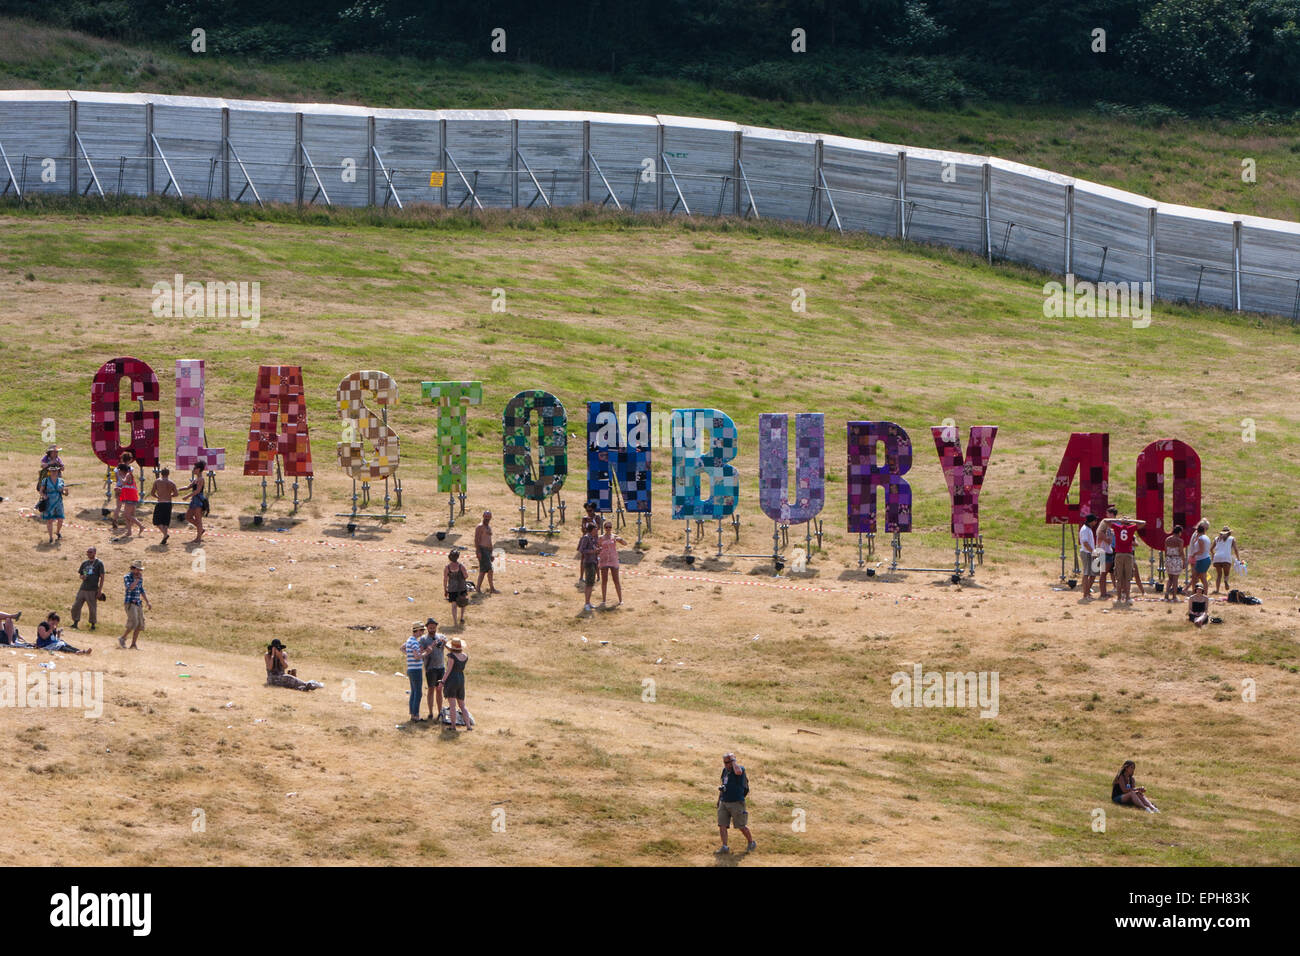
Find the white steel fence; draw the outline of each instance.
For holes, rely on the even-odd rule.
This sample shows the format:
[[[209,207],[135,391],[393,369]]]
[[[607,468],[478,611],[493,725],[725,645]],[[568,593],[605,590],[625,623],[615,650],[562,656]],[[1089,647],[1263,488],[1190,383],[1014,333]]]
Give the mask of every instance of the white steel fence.
[[[748,126],[708,119],[542,110],[437,110],[383,109],[144,94],[20,90],[0,92],[0,175],[4,195],[169,195],[254,202],[396,207],[415,202],[458,208],[563,206],[584,203],[693,216],[725,215],[800,221],[954,247],[1093,281],[1150,282],[1157,298],[1300,318],[1300,224],[1175,205],[996,158]]]

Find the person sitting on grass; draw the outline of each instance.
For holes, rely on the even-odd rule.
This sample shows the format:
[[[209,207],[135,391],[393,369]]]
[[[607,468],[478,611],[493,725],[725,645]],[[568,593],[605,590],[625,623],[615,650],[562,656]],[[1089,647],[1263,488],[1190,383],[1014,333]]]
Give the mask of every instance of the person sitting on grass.
[[[1192,595],[1188,598],[1187,613],[1188,618],[1197,628],[1204,627],[1209,621],[1209,600],[1203,584],[1197,583],[1194,587]]]
[[[1123,764],[1121,769],[1114,779],[1112,786],[1112,802],[1121,805],[1129,805],[1137,807],[1151,813],[1159,813],[1160,811],[1147,796],[1145,788],[1136,786],[1133,774],[1135,769],[1135,761],[1129,760]]]
[[[11,614],[0,611],[0,645],[16,647],[31,647],[29,643],[22,639],[17,630],[16,623],[23,613],[19,611]]]
[[[51,612],[43,622],[38,626],[36,648],[41,649],[83,655],[88,655],[92,653],[92,649],[76,649],[61,638],[62,629],[57,626],[60,619],[57,613]]]
[[[268,645],[264,657],[267,674],[266,683],[270,686],[278,686],[296,690],[311,691],[323,687],[323,683],[316,681],[304,681],[296,676],[296,670],[288,667],[286,648],[277,637]]]

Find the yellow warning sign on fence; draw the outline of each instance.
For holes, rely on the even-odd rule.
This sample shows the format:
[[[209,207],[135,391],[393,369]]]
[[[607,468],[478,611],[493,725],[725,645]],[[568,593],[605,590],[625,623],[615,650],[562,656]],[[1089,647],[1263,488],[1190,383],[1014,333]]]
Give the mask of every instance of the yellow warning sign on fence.
[[[430,188],[438,188],[444,186],[445,172],[441,171],[434,171],[430,173],[429,184]]]

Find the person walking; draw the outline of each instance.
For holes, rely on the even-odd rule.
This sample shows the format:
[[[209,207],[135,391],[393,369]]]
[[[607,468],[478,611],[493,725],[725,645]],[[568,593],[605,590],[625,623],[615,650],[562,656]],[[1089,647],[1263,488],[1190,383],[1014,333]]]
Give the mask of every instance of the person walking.
[[[743,766],[736,761],[734,753],[730,752],[723,755],[723,767],[717,805],[717,822],[722,845],[714,854],[727,854],[731,852],[728,845],[728,829],[733,825],[742,832],[748,842],[747,851],[756,850],[757,844],[748,826],[748,814],[745,801],[749,792],[748,777]]]
[[[460,550],[453,549],[449,554],[448,563],[444,569],[444,589],[446,600],[451,604],[452,614],[452,625],[463,627],[465,622],[465,609],[468,603],[467,569],[459,562]]]
[[[446,636],[438,632],[438,622],[431,617],[426,620],[426,632],[420,643],[424,660],[424,670],[427,683],[427,696],[429,712],[429,720],[441,720],[443,712],[443,696],[441,682],[445,675],[445,648],[447,641]]]
[[[1091,599],[1091,588],[1097,575],[1093,570],[1094,554],[1098,547],[1095,530],[1100,520],[1097,515],[1090,514],[1085,519],[1079,531],[1079,551],[1082,570],[1083,599]]]
[[[167,544],[170,532],[173,508],[173,501],[180,491],[169,477],[169,468],[163,468],[158,479],[153,482],[149,492],[149,497],[155,500],[152,518],[152,524],[161,530],[163,536],[161,544]]]
[[[424,664],[420,642],[425,630],[424,624],[416,621],[412,626],[411,635],[402,646],[406,661],[406,667],[410,688],[408,701],[409,721],[413,723],[422,722],[420,715],[420,705],[424,680]]]
[[[447,700],[448,713],[450,729],[454,732],[457,726],[457,714],[458,708],[466,730],[473,730],[473,721],[465,705],[465,671],[468,659],[466,642],[457,636],[446,643],[448,663],[448,670],[441,682],[443,686],[443,694]]]
[[[185,490],[185,496],[189,501],[185,519],[186,523],[190,524],[196,529],[196,536],[191,543],[200,544],[204,535],[203,518],[208,511],[208,500],[206,494],[205,462],[199,461],[193,467],[191,479]]]
[[[78,569],[81,582],[72,606],[72,628],[78,630],[82,607],[87,605],[90,630],[95,630],[97,623],[97,605],[99,601],[106,599],[102,591],[105,572],[105,567],[97,557],[96,548],[92,546],[86,549],[86,560],[82,562]]]
[[[594,522],[584,519],[583,529],[584,533],[578,544],[578,554],[582,565],[584,593],[584,612],[592,612],[594,608],[591,602],[592,592],[597,578],[600,547],[597,526]]]
[[[1219,594],[1221,583],[1225,592],[1229,589],[1229,578],[1233,565],[1233,560],[1241,561],[1236,541],[1232,535],[1230,527],[1225,525],[1212,542],[1212,564],[1216,574],[1214,593]]]
[[[613,535],[613,523],[606,519],[604,523],[604,535],[599,539],[598,568],[600,573],[602,606],[606,605],[608,581],[612,575],[618,600],[616,607],[622,604],[621,583],[619,573],[619,562],[618,545],[627,543],[623,538]]]
[[[131,563],[129,573],[124,576],[125,593],[126,629],[118,639],[120,647],[126,649],[126,636],[131,635],[130,649],[137,649],[138,636],[145,627],[144,609],[152,610],[152,605],[146,593],[143,577],[143,564],[140,560]]]
[[[118,465],[114,468],[113,473],[115,507],[111,519],[113,530],[117,530],[124,503],[120,493],[131,471],[131,464],[134,458],[130,452],[124,451],[120,456]]]
[[[1187,563],[1186,549],[1182,537],[1183,528],[1182,524],[1177,524],[1170,535],[1166,538],[1164,548],[1164,563],[1167,576],[1162,599],[1166,601],[1174,602],[1178,601],[1178,581]]]
[[[42,517],[45,521],[50,545],[55,542],[56,537],[61,540],[61,529],[65,517],[64,506],[65,484],[62,478],[62,464],[55,463],[50,466],[46,476],[40,481],[40,492],[42,496]]]
[[[122,516],[125,527],[125,536],[122,540],[128,540],[132,537],[132,525],[139,528],[138,536],[142,537],[145,530],[144,524],[137,519],[136,514],[140,499],[139,489],[133,469],[129,464],[120,464],[117,469],[120,481],[119,493],[119,503],[123,509]]]
[[[1102,524],[1102,529],[1112,531],[1114,545],[1113,581],[1116,589],[1116,601],[1131,604],[1131,585],[1136,572],[1136,562],[1134,551],[1137,530],[1145,525],[1145,521],[1138,519],[1118,516],[1107,518]]]
[[[1209,524],[1208,519],[1202,519],[1198,524],[1193,538],[1189,562],[1191,566],[1191,584],[1201,583],[1208,592],[1208,574],[1212,561],[1212,549],[1211,540],[1208,534]]]
[[[494,569],[493,560],[493,534],[490,524],[492,517],[491,511],[483,511],[481,522],[475,529],[475,545],[479,571],[475,587],[479,593],[483,593],[483,583],[486,575],[488,585],[488,593],[494,594],[499,593],[494,585],[493,573]]]
[[[1131,805],[1155,814],[1160,812],[1146,795],[1145,787],[1136,786],[1134,778],[1135,763],[1131,760],[1127,760],[1113,780],[1112,787],[1112,802],[1119,805]]]

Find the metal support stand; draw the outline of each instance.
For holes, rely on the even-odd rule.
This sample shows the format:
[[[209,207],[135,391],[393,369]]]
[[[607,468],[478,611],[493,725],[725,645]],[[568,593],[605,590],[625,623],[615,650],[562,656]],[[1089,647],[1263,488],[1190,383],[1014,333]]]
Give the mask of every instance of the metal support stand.
[[[774,574],[778,574],[783,569],[784,565],[780,551],[781,533],[781,527],[779,522],[774,521],[773,534],[773,548],[772,557],[774,568]]]
[[[344,517],[349,519],[347,531],[355,534],[358,518],[371,518],[386,522],[392,519],[406,519],[407,515],[393,509],[401,507],[402,499],[400,479],[395,479],[392,493],[390,495],[389,478],[384,476],[384,510],[382,514],[361,512],[359,508],[368,507],[370,500],[370,486],[368,481],[362,480],[359,491],[357,480],[354,476],[352,482],[353,487],[351,496],[352,508],[349,513],[335,513],[335,517]]]
[[[733,512],[731,524],[735,535],[735,542],[738,546],[740,539],[740,520],[738,515]]]
[[[684,556],[685,560],[688,565],[693,565],[695,560],[691,542],[691,520],[687,519],[685,523],[685,543]]]

